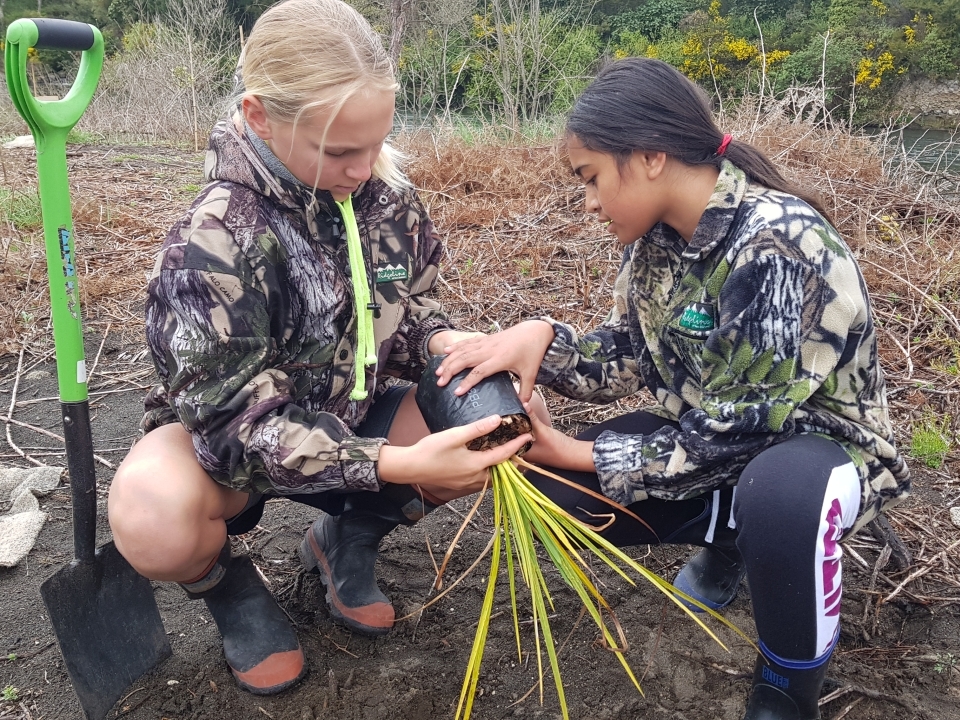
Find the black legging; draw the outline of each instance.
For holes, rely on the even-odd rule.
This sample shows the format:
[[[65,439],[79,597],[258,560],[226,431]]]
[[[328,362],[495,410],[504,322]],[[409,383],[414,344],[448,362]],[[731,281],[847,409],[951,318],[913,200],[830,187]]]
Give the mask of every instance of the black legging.
[[[676,543],[732,547],[734,543],[743,556],[750,587],[756,625],[764,649],[781,659],[801,664],[823,656],[835,641],[839,615],[840,571],[836,541],[842,531],[852,526],[859,505],[859,483],[849,455],[835,442],[821,435],[796,435],[760,453],[744,470],[735,489],[726,488],[681,501],[668,501],[650,498],[627,507],[649,525],[652,531],[624,513],[616,512],[617,520],[601,534],[618,546]],[[611,507],[593,497],[541,475],[531,474],[529,479],[552,499],[584,522],[598,524],[597,516],[610,515]],[[663,426],[676,424],[640,410],[596,425],[577,437],[592,441],[607,429],[625,434],[651,434]],[[600,494],[601,490],[596,473],[550,470]]]

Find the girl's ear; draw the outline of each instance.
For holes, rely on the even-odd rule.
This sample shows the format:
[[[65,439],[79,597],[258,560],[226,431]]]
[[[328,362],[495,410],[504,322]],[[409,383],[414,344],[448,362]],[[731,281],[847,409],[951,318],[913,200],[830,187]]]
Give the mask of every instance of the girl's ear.
[[[245,120],[250,127],[260,139],[266,141],[272,139],[271,125],[267,117],[265,109],[259,98],[254,95],[244,95],[241,101],[241,109]]]
[[[665,152],[661,151],[656,152],[642,151],[636,151],[635,155],[638,162],[639,166],[646,175],[648,180],[654,180],[658,177],[663,174],[667,160],[667,156]]]

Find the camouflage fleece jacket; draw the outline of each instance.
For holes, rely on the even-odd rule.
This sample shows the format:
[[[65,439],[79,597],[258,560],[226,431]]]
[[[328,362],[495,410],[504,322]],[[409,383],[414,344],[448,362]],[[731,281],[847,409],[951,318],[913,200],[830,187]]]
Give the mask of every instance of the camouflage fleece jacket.
[[[909,473],[893,442],[868,293],[854,256],[833,228],[807,204],[794,197],[747,182],[743,171],[724,161],[714,193],[688,245],[674,230],[661,224],[626,249],[614,292],[614,308],[599,329],[580,338],[572,327],[552,320],[555,335],[537,379],[569,397],[605,404],[648,387],[660,405],[653,412],[679,422],[680,430],[668,426],[650,435],[623,435],[608,430],[597,438],[593,454],[603,493],[624,504],[648,498],[682,499],[736,482],[747,463],[764,449],[797,433],[822,433],[843,444],[862,476],[862,496],[857,528],[909,492]],[[791,470],[785,467],[784,482],[791,482]]]
[[[216,481],[238,490],[281,494],[380,489],[376,467],[383,438],[359,438],[351,431],[365,416],[375,392],[396,377],[416,381],[426,363],[428,338],[436,331],[451,326],[435,301],[423,296],[436,282],[443,247],[414,191],[396,191],[374,177],[354,194],[353,200],[370,282],[383,309],[373,323],[378,363],[367,368],[368,400],[352,401],[356,323],[343,219],[329,194],[300,185],[236,116],[218,123],[211,136],[204,170],[209,184],[166,237],[149,283],[146,310],[147,340],[162,384],[147,397],[144,430],[179,420],[191,433],[199,461]]]

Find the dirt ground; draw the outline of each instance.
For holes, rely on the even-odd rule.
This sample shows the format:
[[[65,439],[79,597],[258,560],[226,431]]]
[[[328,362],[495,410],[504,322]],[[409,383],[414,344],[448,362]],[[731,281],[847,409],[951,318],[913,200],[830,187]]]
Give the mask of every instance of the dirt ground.
[[[300,686],[273,698],[256,697],[239,691],[226,668],[215,628],[203,604],[189,601],[175,584],[154,583],[156,597],[174,656],[132,686],[108,717],[135,720],[332,719],[355,720],[453,718],[486,581],[486,561],[440,602],[378,640],[355,635],[334,624],[324,605],[320,581],[301,572],[295,550],[317,511],[279,499],[268,504],[261,526],[236,540],[235,551],[249,553],[298,629],[310,669]],[[950,523],[948,508],[960,504],[960,486],[950,472],[924,470],[915,462],[915,495],[891,514],[891,522],[914,555],[911,567],[877,566],[883,546],[866,531],[848,542],[840,642],[824,688],[823,718],[960,720],[960,553],[950,545],[960,538],[960,531]],[[98,359],[90,384],[95,451],[115,467],[136,437],[142,397],[155,376],[138,340],[139,285],[171,212],[199,180],[199,157],[185,152],[173,164],[144,161],[145,149],[117,150],[75,149],[72,172],[89,198],[108,197],[83,209],[90,246],[80,248],[96,261],[86,271],[111,302],[91,305],[87,317],[87,357]],[[557,608],[551,625],[563,644],[561,664],[571,717],[584,719],[689,718],[740,720],[755,656],[747,644],[726,630],[721,633],[731,652],[721,650],[655,590],[641,581],[635,588],[604,574],[606,593],[631,643],[626,657],[640,679],[646,696],[638,695],[587,619],[580,619],[576,601],[555,573],[547,575]],[[82,717],[39,595],[39,585],[72,558],[70,488],[65,485],[40,501],[49,517],[32,552],[19,567],[0,571],[0,689],[0,719],[76,720]],[[517,658],[507,603],[507,586],[503,582],[491,629],[473,717],[479,720],[512,717],[560,717],[551,678],[545,680],[543,705],[539,702],[530,623],[523,624],[524,654]],[[63,465],[62,446],[33,428],[61,432],[52,351],[39,340],[45,320],[36,309],[37,332],[18,372],[18,354],[0,356],[0,407],[6,412],[16,383],[15,419],[30,426],[8,425],[12,443],[41,462]],[[401,614],[416,613],[434,581],[433,556],[441,557],[471,504],[465,499],[439,509],[414,527],[396,530],[384,540],[377,577]],[[100,270],[115,261],[117,226],[103,220],[125,206],[125,234],[142,227],[132,242],[141,274],[112,294]],[[490,507],[486,503],[463,537],[446,576],[457,578],[485,547],[492,531]],[[672,578],[693,549],[641,547],[630,552],[663,577]],[[747,583],[725,614],[749,635],[753,632]],[[597,410],[550,401],[557,417],[572,427],[597,418]],[[99,465],[100,543],[109,541],[104,507],[112,469]],[[5,440],[0,442],[0,463],[28,466]],[[147,219],[124,199],[162,209]],[[168,183],[164,198],[155,190],[157,178]],[[470,286],[462,279],[459,289],[445,285],[452,297]],[[483,320],[483,312],[468,308],[462,315]],[[587,305],[584,288],[583,314],[599,312]],[[173,176],[182,190],[168,190]],[[510,322],[511,308],[498,319]],[[603,294],[601,278],[592,291]],[[14,161],[7,153],[5,174]]]
[[[224,664],[215,627],[203,604],[189,601],[175,584],[155,583],[155,593],[174,656],[130,688],[130,694],[109,715],[134,720],[268,718],[279,720],[339,719],[348,720],[452,718],[484,590],[486,562],[440,602],[379,640],[358,636],[334,624],[323,603],[321,583],[302,572],[294,552],[316,512],[311,508],[279,500],[270,502],[260,527],[236,540],[235,550],[249,553],[297,626],[309,663],[309,676],[296,688],[274,698],[260,698],[238,691]],[[607,594],[631,642],[627,656],[647,695],[638,695],[587,619],[579,622],[576,601],[553,573],[550,586],[558,605],[552,623],[557,637],[566,641],[561,658],[571,717],[610,720],[640,717],[736,720],[742,716],[753,658],[751,648],[727,630],[720,634],[732,652],[720,649],[647,584],[632,588],[606,574]],[[847,560],[842,636],[825,692],[847,691],[823,707],[824,718],[960,720],[960,603],[937,601],[923,604],[901,594],[863,618],[872,569],[881,547],[865,533],[851,542],[870,569]],[[72,720],[82,718],[39,595],[39,584],[72,558],[69,488],[64,486],[42,501],[49,518],[32,552],[20,567],[0,571],[0,654],[0,686],[16,686],[20,701],[0,703],[0,717]],[[478,720],[511,717],[560,717],[551,681],[546,681],[542,707],[536,690],[522,701],[536,681],[536,662],[528,623],[523,660],[516,657],[504,583],[491,629],[474,716]],[[386,538],[377,575],[401,615],[414,612],[428,595],[435,574],[426,544],[437,558],[445,551],[470,504],[466,499],[439,510],[414,527],[399,529]],[[136,434],[142,390],[118,382],[113,395],[97,396],[92,413],[97,453],[116,464]],[[490,508],[485,504],[464,537],[447,573],[457,578],[485,546],[491,532]],[[631,553],[660,574],[671,579],[692,549],[640,547]],[[23,400],[56,396],[54,368],[44,363],[23,376],[17,395]],[[895,519],[943,513],[948,500],[921,475],[918,495]],[[107,344],[101,358],[102,378],[128,377],[148,367]],[[58,404],[52,400],[29,405],[19,414],[22,421],[57,432],[60,420]],[[752,630],[749,591],[745,585],[726,615],[749,634]],[[10,436],[21,449],[56,446],[28,429],[13,426]],[[100,543],[107,541],[105,498],[111,472],[100,465]],[[919,595],[936,593],[920,579],[908,587]],[[10,383],[5,383],[0,406],[9,402]],[[892,588],[876,585],[882,595]],[[47,456],[51,465],[64,460]]]

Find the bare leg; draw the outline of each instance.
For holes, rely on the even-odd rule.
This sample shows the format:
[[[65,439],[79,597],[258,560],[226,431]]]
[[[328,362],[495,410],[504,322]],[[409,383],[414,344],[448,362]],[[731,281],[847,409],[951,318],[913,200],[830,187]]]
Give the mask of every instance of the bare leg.
[[[117,547],[136,570],[150,579],[182,582],[192,598],[203,599],[223,638],[226,661],[241,688],[259,694],[274,694],[298,682],[306,670],[305,659],[295,631],[247,557],[229,558],[229,553],[221,554],[226,542],[226,521],[243,510],[249,495],[219,485],[198,465],[190,435],[177,423],[155,429],[136,444],[117,471],[108,500],[109,519]]]
[[[226,540],[226,520],[238,514],[246,504],[248,495],[217,484],[198,463],[189,433],[180,424],[168,424],[152,431],[137,443],[119,467],[110,489],[108,504],[109,520],[117,548],[136,570],[150,579],[183,582],[194,579],[204,571],[220,551]]]

